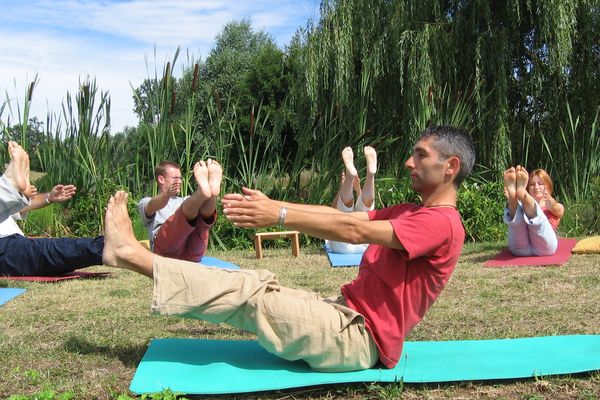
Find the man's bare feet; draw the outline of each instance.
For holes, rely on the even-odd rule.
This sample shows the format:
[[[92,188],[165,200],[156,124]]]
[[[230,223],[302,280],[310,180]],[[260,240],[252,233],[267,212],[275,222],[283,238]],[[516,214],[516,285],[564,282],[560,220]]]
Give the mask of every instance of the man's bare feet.
[[[4,173],[5,177],[18,192],[22,194],[30,192],[29,169],[29,159],[28,155],[19,144],[11,140],[8,144],[8,150],[10,158],[10,161]]]
[[[206,163],[208,170],[208,181],[212,196],[215,197],[220,194],[222,179],[222,168],[216,160],[208,159]]]
[[[205,199],[206,199],[212,196],[211,188],[209,184],[208,176],[209,172],[208,168],[205,162],[201,160],[194,165],[193,169],[193,173],[196,180],[198,186],[195,194],[199,194]]]
[[[343,161],[346,171],[346,175],[352,177],[353,179],[353,177],[358,175],[358,173],[353,163],[353,156],[354,158],[353,152],[351,147],[347,147],[343,149],[342,153],[342,157]]]
[[[118,267],[118,255],[120,248],[127,245],[131,240],[135,241],[131,223],[127,210],[127,202],[128,194],[122,191],[117,191],[109,200],[107,205],[104,223],[104,227],[105,243],[103,251],[103,263],[108,266]]]
[[[505,171],[503,179],[504,183],[504,190],[505,196],[508,200],[516,198],[516,172],[514,166]]]
[[[133,231],[127,208],[127,193],[123,191],[118,191],[109,200],[104,221],[104,235],[103,264],[113,267],[126,268],[139,272],[148,276],[152,276],[152,253],[142,246],[135,237]]]
[[[519,165],[515,170],[516,177],[515,181],[516,195],[517,199],[522,201],[524,197],[528,194],[527,191],[527,185],[529,177],[528,173],[525,168]]]
[[[367,173],[372,175],[376,174],[377,170],[377,154],[374,148],[373,148],[369,146],[365,146],[364,149],[364,153],[366,161],[367,167]]]

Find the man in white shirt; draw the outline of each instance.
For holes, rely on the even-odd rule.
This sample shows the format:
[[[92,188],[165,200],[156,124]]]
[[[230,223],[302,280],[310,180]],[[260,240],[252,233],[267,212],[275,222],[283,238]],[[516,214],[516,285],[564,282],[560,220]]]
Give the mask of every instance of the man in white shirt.
[[[23,276],[58,275],[88,266],[102,264],[102,254],[104,246],[104,237],[90,238],[54,238],[30,239],[25,236],[15,221],[26,215],[28,211],[44,207],[53,202],[62,202],[71,198],[75,192],[75,187],[71,185],[57,185],[48,193],[35,193],[36,189],[29,182],[29,159],[27,154],[18,143],[12,141],[7,144],[10,160],[4,173],[0,178],[0,276]]]
[[[182,177],[179,164],[171,161],[162,161],[155,169],[155,174],[158,187],[158,194],[152,197],[145,197],[139,201],[138,208],[141,219],[148,231],[151,247],[154,253],[173,258],[195,262],[199,262],[206,251],[209,235],[209,230],[216,220],[216,199],[220,191],[222,176],[222,167],[214,160],[209,159],[205,161],[199,161],[194,165],[193,174],[198,186],[196,191],[190,196],[180,197]]]
[[[0,275],[9,276],[52,276],[61,275],[78,269],[96,265],[102,265],[102,254],[104,246],[104,237],[100,236],[93,238],[27,238],[16,222],[25,218],[28,212],[45,207],[53,203],[63,202],[72,198],[76,191],[75,185],[56,185],[49,193],[35,193],[31,195],[31,204],[0,222]]]

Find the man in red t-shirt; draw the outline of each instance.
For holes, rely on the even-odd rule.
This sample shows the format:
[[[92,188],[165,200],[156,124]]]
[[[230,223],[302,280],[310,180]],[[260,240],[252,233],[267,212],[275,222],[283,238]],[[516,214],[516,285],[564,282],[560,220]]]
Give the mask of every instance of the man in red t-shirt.
[[[277,225],[324,239],[353,243],[370,243],[362,259],[357,278],[342,287],[340,296],[324,299],[313,293],[289,288],[280,285],[275,275],[265,270],[247,270],[227,271],[211,268],[199,268],[197,264],[157,256],[143,250],[130,232],[130,224],[126,211],[126,195],[120,191],[111,199],[107,208],[105,232],[105,264],[130,269],[154,278],[153,310],[165,314],[175,314],[217,323],[224,322],[256,334],[259,342],[267,351],[289,360],[303,359],[316,371],[348,371],[372,367],[379,361],[389,368],[394,368],[400,357],[405,336],[422,318],[446,284],[455,266],[463,244],[465,235],[456,205],[458,187],[470,172],[474,163],[475,153],[471,137],[462,130],[447,126],[438,126],[424,130],[405,165],[410,172],[411,186],[422,198],[422,204],[405,204],[367,212],[344,213],[327,206],[304,205],[273,200],[258,191],[244,188],[243,194],[227,194],[223,200],[225,215],[237,227],[257,228]]]

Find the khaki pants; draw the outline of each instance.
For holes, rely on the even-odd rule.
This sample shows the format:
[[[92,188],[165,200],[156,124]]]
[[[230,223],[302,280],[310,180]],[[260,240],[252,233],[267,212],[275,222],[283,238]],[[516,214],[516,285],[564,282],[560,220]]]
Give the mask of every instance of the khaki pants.
[[[228,270],[203,266],[185,261],[170,259],[154,255],[154,292],[152,310],[156,312],[204,320],[214,323],[225,323],[256,334],[260,345],[273,354],[288,360],[304,360],[316,371],[349,371],[370,368],[378,362],[378,351],[372,339],[365,328],[364,317],[346,306],[342,298],[322,298],[314,293],[280,286],[275,275],[268,270]]]

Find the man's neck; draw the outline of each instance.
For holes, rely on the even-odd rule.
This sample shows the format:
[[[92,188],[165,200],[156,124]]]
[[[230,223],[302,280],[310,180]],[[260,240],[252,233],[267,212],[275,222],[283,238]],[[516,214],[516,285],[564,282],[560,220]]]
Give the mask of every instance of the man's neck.
[[[421,193],[422,201],[423,206],[428,207],[441,206],[456,207],[457,203],[457,190],[452,184],[450,187],[446,186],[438,188],[438,190],[432,192],[427,194]]]

